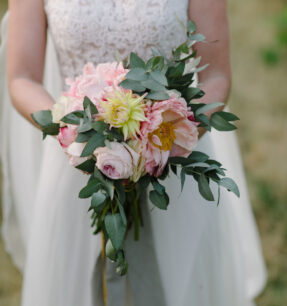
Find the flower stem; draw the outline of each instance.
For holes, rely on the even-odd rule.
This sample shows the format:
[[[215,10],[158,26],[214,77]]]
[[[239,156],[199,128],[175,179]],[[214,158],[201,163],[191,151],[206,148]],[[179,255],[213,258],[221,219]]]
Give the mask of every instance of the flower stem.
[[[132,194],[133,209],[134,221],[134,238],[137,242],[139,239],[139,229],[140,225],[139,218],[139,211],[138,202],[136,194],[136,192],[135,190]]]

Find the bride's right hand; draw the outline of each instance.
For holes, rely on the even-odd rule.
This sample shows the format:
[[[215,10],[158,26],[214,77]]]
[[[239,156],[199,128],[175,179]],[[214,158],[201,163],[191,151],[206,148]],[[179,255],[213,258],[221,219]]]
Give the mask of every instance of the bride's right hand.
[[[7,74],[9,91],[13,105],[25,118],[35,125],[30,115],[37,111],[45,109],[51,109],[54,102],[51,97],[43,87],[42,84],[45,56],[46,42],[46,32],[47,30],[46,17],[44,9],[44,1],[36,0],[9,0],[9,17],[7,55]]]

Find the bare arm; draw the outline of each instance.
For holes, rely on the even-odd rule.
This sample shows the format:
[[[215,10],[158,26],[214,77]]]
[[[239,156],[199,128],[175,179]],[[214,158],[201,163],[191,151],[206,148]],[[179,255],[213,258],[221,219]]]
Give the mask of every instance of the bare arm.
[[[8,46],[7,73],[9,90],[13,105],[24,117],[34,124],[31,118],[31,114],[36,111],[46,109],[51,109],[54,101],[42,86],[42,82],[44,65],[46,41],[46,18],[42,0],[9,0],[9,11]]]
[[[199,74],[199,80],[201,84],[201,88],[205,91],[206,95],[199,101],[203,103],[220,102],[226,102],[228,97],[231,83],[230,61],[229,48],[229,32],[227,14],[227,5],[226,0],[190,0],[189,5],[189,18],[197,23],[198,32],[205,35],[207,41],[218,41],[214,43],[198,43],[195,47],[202,58],[201,64],[209,63],[211,65]]]

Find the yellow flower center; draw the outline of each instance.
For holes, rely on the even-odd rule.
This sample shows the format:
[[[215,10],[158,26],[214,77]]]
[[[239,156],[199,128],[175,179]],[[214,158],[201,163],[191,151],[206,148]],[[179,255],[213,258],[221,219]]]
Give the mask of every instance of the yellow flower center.
[[[174,125],[170,122],[164,122],[160,124],[160,125],[154,132],[149,135],[149,139],[155,147],[156,147],[164,151],[170,151],[173,145],[174,141],[176,137],[174,130]],[[153,135],[157,136],[160,139],[161,145],[155,144],[152,139]]]

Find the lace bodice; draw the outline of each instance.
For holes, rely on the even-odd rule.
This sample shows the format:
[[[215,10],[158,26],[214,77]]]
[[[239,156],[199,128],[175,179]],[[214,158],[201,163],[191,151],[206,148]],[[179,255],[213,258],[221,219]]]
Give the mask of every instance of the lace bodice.
[[[83,67],[88,61],[97,64],[101,62],[113,61],[115,58],[116,49],[124,59],[131,51],[135,52],[141,57],[146,58],[151,55],[151,46],[156,46],[166,53],[170,52],[171,48],[175,47],[185,39],[185,33],[178,20],[180,20],[185,23],[187,20],[187,12],[188,0],[45,0],[45,8],[47,16],[49,28],[56,48],[63,80],[67,77],[74,77],[81,73]]]

